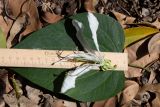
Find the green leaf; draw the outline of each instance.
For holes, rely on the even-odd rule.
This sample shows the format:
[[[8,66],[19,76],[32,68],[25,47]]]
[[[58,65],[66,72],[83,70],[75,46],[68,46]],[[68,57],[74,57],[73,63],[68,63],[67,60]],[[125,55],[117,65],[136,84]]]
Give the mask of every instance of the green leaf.
[[[152,34],[154,34],[158,32],[159,32],[159,30],[155,28],[149,27],[136,27],[132,28],[129,28],[124,30],[125,34],[125,46],[123,47],[126,47],[131,44],[136,42]]]
[[[0,48],[6,48],[6,40],[3,32],[1,28],[0,29]]]
[[[91,46],[94,49],[96,49],[94,43],[92,39],[91,32],[88,21],[87,17],[87,13],[82,13],[84,14],[79,14],[64,20],[52,25],[50,25],[32,34],[27,38],[16,46],[15,48],[39,49],[58,50],[76,50],[78,46],[79,51],[80,50],[84,50],[83,49],[79,42],[76,38],[76,31],[72,24],[72,19],[75,19],[83,23],[84,27],[84,30],[83,35],[86,40]],[[93,101],[106,99],[111,97],[115,95],[120,91],[123,89],[124,83],[124,73],[120,71],[108,71],[104,72],[96,71],[91,71],[77,78],[76,83],[76,87],[69,90],[64,94],[66,95],[80,101]],[[120,25],[117,21],[108,16],[99,14],[95,14],[99,22],[99,27],[97,32],[100,49],[100,51],[113,52],[122,52],[124,45],[124,35],[123,30]],[[66,69],[48,69],[26,68],[13,68],[14,71],[34,83],[42,87],[55,92],[59,92],[64,78]]]

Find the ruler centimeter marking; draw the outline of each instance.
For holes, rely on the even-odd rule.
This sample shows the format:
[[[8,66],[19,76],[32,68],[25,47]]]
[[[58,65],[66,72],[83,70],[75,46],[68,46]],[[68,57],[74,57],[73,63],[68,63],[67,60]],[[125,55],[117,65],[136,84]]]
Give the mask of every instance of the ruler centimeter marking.
[[[57,55],[58,50],[43,50],[25,49],[0,49],[0,66],[3,67],[26,67],[43,68],[71,68],[76,67],[82,64],[82,62],[76,62],[62,61],[58,61],[60,60]],[[117,65],[116,70],[127,70],[128,68],[128,57],[127,53],[120,53],[104,52],[100,52],[104,57],[105,58],[111,60],[111,62],[113,65]],[[65,56],[69,55],[74,54],[74,51],[62,51],[61,56],[65,57]],[[52,65],[55,61],[56,63]]]

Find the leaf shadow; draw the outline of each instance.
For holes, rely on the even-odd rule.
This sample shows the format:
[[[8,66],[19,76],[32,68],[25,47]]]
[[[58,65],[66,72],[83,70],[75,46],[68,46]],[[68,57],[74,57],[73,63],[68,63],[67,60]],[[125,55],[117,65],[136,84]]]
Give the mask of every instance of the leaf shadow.
[[[67,18],[64,23],[65,28],[66,32],[71,39],[72,39],[75,44],[76,47],[77,45],[77,49],[80,51],[84,50],[83,46],[81,44],[77,38],[76,35],[76,30],[74,26],[72,24],[72,20],[74,19],[68,18]],[[61,88],[62,85],[66,74],[68,71],[69,70],[66,70],[59,75],[58,76],[53,82],[54,87],[53,91],[56,92],[60,92]]]
[[[72,20],[74,19],[68,18],[64,21],[66,22],[64,24],[66,32],[70,37],[73,41],[77,47],[77,48],[79,51],[83,51],[84,49],[79,40],[77,39],[76,34],[76,30],[74,26],[72,24]]]
[[[53,92],[57,94],[55,95],[58,95],[58,98],[63,99],[69,101],[73,101],[78,103],[80,101],[77,101],[77,100],[70,97],[62,93],[60,93],[63,82],[66,75],[69,70],[66,70],[59,75],[58,76],[53,82],[54,88]],[[53,74],[53,76],[54,76],[54,75]]]
[[[9,76],[10,77],[15,74],[16,75],[16,79],[18,79],[21,83],[22,84],[23,84],[21,88],[22,88],[23,92],[24,95],[27,96],[27,92],[26,87],[27,85],[31,87],[42,91],[44,93],[42,94],[47,94],[54,95],[56,98],[61,99],[67,100],[70,101],[76,101],[76,100],[69,97],[65,95],[58,92],[51,91],[44,88],[38,85],[27,79],[23,77],[19,74],[16,72],[15,72],[11,69],[6,68],[8,72],[9,71],[10,71]],[[54,86],[58,88],[61,87],[61,82],[64,82],[62,81],[64,80],[61,81],[59,77],[59,79],[56,80],[57,83],[53,84],[57,86]],[[62,75],[66,74],[67,71],[63,72],[60,74],[62,77],[65,77]],[[58,76],[55,74],[53,74],[53,76]],[[65,79],[63,78],[61,78],[61,79]],[[1,80],[0,82],[1,84]]]
[[[137,60],[141,58],[149,53],[148,50],[148,44],[150,40],[150,38],[147,39],[141,44],[137,50],[136,54],[137,56]]]
[[[53,91],[59,93],[61,90],[62,85],[67,71],[62,72],[59,76],[58,74],[58,76],[53,82],[54,87]],[[54,76],[54,75],[53,74],[53,76]]]

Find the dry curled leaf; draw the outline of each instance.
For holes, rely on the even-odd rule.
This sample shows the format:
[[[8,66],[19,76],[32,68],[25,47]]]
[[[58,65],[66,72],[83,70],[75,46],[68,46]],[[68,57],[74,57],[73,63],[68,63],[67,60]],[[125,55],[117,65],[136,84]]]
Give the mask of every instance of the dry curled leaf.
[[[152,102],[152,107],[160,107],[160,93],[156,92],[155,91],[156,97]]]
[[[106,100],[100,101],[96,101],[93,106],[94,107],[116,107],[116,97],[111,97],[113,98],[110,98]]]
[[[139,86],[136,82],[128,80],[126,81],[125,82],[125,88],[122,93],[123,98],[122,96],[122,102],[121,103],[122,105],[129,102],[133,99],[134,99],[134,98],[137,94],[139,90]]]
[[[21,30],[25,28],[28,23],[28,15],[25,13],[23,13],[19,16],[18,17],[14,23],[13,24],[10,30],[9,35],[7,39],[7,46],[8,48],[12,47],[13,43],[13,41],[15,37],[18,33],[20,33]]]
[[[108,100],[104,100],[102,101],[96,101],[93,106],[94,107],[105,107],[105,102]]]
[[[36,104],[38,104],[40,100],[40,95],[44,94],[39,90],[34,88],[27,85],[26,87],[27,97],[31,100]]]
[[[150,40],[146,38],[146,39],[140,41],[135,44],[130,46],[125,49],[125,52],[129,53],[128,54],[128,60],[130,61],[128,61],[130,65],[135,66],[135,67],[129,67],[128,71],[123,72],[125,73],[125,77],[130,78],[134,77],[138,77],[142,76],[142,69],[136,67],[139,67],[143,68],[150,63],[155,60],[159,58],[159,54],[158,53],[154,53],[148,54],[148,50],[147,52],[148,46],[147,47],[148,43],[148,40]],[[150,75],[154,77],[154,74]]]
[[[143,51],[147,49],[147,46],[145,46],[145,43],[147,39],[148,38],[144,39],[126,48],[125,48],[124,52],[128,53],[128,62],[129,64],[133,62],[139,58],[140,58],[138,54],[139,49],[140,50],[143,57],[146,53],[147,55],[146,51]],[[142,46],[143,48],[144,49],[141,48]]]
[[[6,10],[6,14],[8,14],[8,16],[15,20],[16,20],[16,19],[20,14],[22,12],[26,12],[26,9],[27,11],[29,7],[25,4],[29,4],[27,2],[32,0],[14,0],[14,2],[11,0],[6,0],[5,4],[6,6],[5,5],[6,9],[5,12]]]
[[[125,28],[127,27],[127,24],[132,24],[136,18],[127,16],[121,13],[113,11],[113,13],[116,17],[118,21],[124,29]]]
[[[136,66],[134,67],[129,67],[128,71],[125,73],[125,77],[129,78],[134,77],[138,77],[142,76],[142,71],[141,73],[142,69],[139,69],[142,68],[146,68],[144,67],[153,61],[158,59],[159,58],[159,54],[157,53],[151,53],[153,54],[148,54],[141,58],[137,60],[130,64],[131,65]],[[137,67],[141,67],[139,68],[135,68]]]
[[[53,98],[50,94],[44,94],[41,96],[42,98],[40,101],[42,101],[41,104],[38,105],[41,107],[54,107],[53,104],[54,100],[54,96]],[[43,99],[43,102],[42,100]]]
[[[141,80],[143,85],[144,84],[152,84],[154,82],[156,75],[157,74],[153,71],[151,71],[148,81],[147,80],[146,78],[148,77],[143,77]],[[145,78],[145,79],[144,80],[144,78]]]
[[[55,101],[54,99],[53,106],[54,107],[77,107],[76,103],[75,102],[65,101],[67,100],[56,99]]]
[[[152,92],[156,92],[160,93],[160,83],[156,84],[147,84],[142,87],[140,91],[140,92],[147,91],[148,91],[148,90]]]
[[[24,13],[25,11],[28,15],[29,17],[28,21],[29,20],[28,22],[30,23],[27,25],[25,30],[23,31],[21,35],[24,36],[22,35],[26,35],[41,28],[42,27],[39,17],[39,15],[37,7],[34,1],[35,0],[28,0],[27,4],[26,5],[26,9],[24,5]]]
[[[159,59],[159,53],[151,53],[153,54],[148,54],[138,60],[135,61],[131,64],[139,66],[144,67],[155,60]]]
[[[21,96],[18,101],[16,98],[16,96],[13,90],[12,93],[8,94],[4,94],[3,97],[6,104],[10,106],[8,107],[18,107],[18,102],[20,106],[21,107],[37,107],[39,106],[24,96]]]
[[[105,102],[105,106],[103,107],[116,107],[116,97],[113,97],[109,99]]]
[[[159,33],[155,35],[150,39],[148,46],[148,49],[149,53],[160,53],[160,33]]]
[[[132,45],[126,48],[125,48],[124,52],[128,53],[128,63],[131,64],[140,58],[147,54],[147,52],[145,51],[147,48],[146,44],[145,46],[146,43],[144,42],[148,39],[144,39],[140,41],[135,44]],[[129,78],[132,77],[140,77],[142,75],[141,70],[141,69],[130,67],[129,67],[128,71],[124,71],[125,75],[125,77]],[[140,52],[140,56],[139,54]],[[144,48],[141,48],[142,47]]]
[[[0,69],[0,78],[2,80],[2,83],[4,83],[4,87],[3,87],[3,84],[0,85],[1,89],[0,89],[0,93],[6,92],[5,93],[7,93],[10,92],[13,89],[12,86],[10,84],[8,79],[8,71],[6,71],[5,69]],[[4,88],[4,89],[3,88]],[[3,91],[4,90],[4,91]]]
[[[98,0],[84,0],[84,7],[86,11],[91,12],[95,12],[95,7],[94,7],[98,2]]]
[[[151,106],[152,107],[159,107],[160,103],[159,104],[160,100],[160,84],[147,84],[143,86],[142,86],[135,98],[136,101],[139,102],[140,106],[142,104],[149,105],[147,107]]]
[[[81,102],[80,105],[80,107],[88,107],[87,103],[85,102]]]
[[[7,38],[7,35],[9,31],[11,26],[12,26],[13,21],[10,19],[1,15],[0,16],[0,27],[2,30],[4,34],[5,38]]]
[[[33,0],[17,0],[13,2],[14,1],[8,0],[6,1],[7,5],[6,4],[7,8],[6,12],[8,15],[8,16],[15,20],[10,30],[10,32],[8,36],[8,47],[11,47],[12,45],[13,40],[17,34],[19,34],[18,37],[20,34],[20,39],[19,40],[21,39],[23,35],[26,35],[41,28],[41,23],[40,23],[38,11],[35,3]],[[22,32],[21,34],[18,33]],[[9,13],[7,12],[10,11]]]
[[[6,18],[7,23],[5,22],[3,16],[0,16],[0,26],[5,35],[6,38],[7,36],[7,34],[11,26],[13,21],[7,18],[7,20]]]
[[[55,13],[45,12],[43,16],[42,15],[43,20],[49,23],[53,23],[57,22],[63,18],[63,16],[57,15]]]
[[[160,18],[157,18],[156,21],[155,21],[151,24],[153,25],[157,28],[160,29]]]

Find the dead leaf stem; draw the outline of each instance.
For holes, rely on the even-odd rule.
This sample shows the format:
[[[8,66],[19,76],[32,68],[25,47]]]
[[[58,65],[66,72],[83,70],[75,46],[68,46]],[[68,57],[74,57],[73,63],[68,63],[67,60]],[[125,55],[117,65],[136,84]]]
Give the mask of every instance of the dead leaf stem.
[[[151,71],[144,67],[138,66],[139,65],[128,64],[129,67],[138,68],[144,70],[148,72],[152,72]]]
[[[7,10],[8,4],[8,0],[3,0],[4,10],[2,11],[4,11],[6,16],[10,19],[12,20],[16,20],[16,18],[10,16]]]

